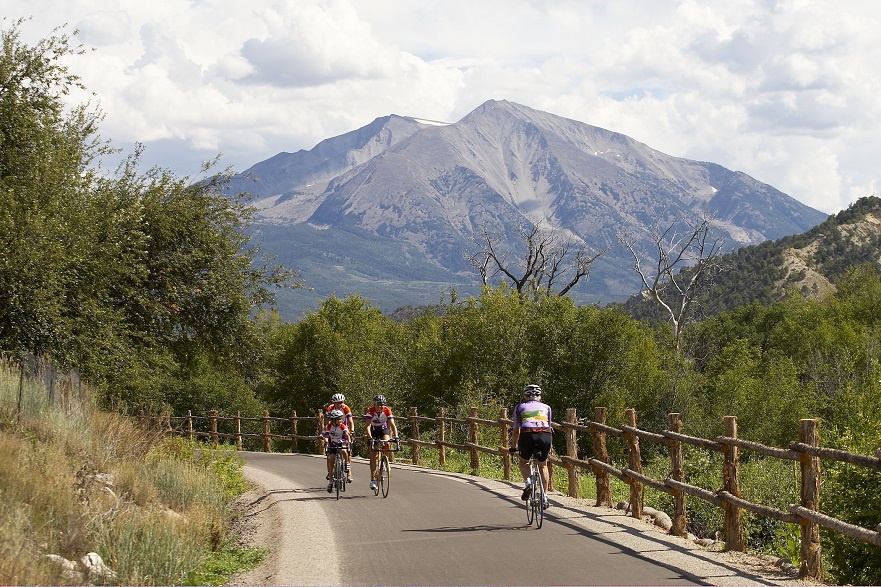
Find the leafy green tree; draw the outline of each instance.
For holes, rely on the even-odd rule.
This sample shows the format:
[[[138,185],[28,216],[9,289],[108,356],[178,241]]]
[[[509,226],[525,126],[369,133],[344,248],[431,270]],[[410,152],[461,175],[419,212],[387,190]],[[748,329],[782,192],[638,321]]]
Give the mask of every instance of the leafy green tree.
[[[863,528],[874,529],[881,518],[881,506],[877,497],[877,491],[881,481],[881,473],[861,467],[856,467],[840,462],[832,461],[825,464],[822,510],[827,514]],[[851,539],[837,533],[824,531],[822,535],[825,559],[830,563],[826,577],[841,585],[881,585],[881,550],[876,546]],[[871,455],[881,447],[881,426],[878,419],[866,421],[862,426],[845,431],[834,440],[837,447],[857,453]],[[881,392],[881,384],[875,392]]]
[[[64,330],[65,293],[70,280],[71,257],[89,253],[79,231],[93,173],[87,167],[105,148],[96,138],[96,129],[101,117],[87,106],[66,110],[63,96],[81,85],[78,77],[63,64],[64,58],[81,52],[80,48],[72,46],[69,35],[53,35],[30,48],[20,41],[23,20],[15,20],[7,30],[0,31],[0,194],[0,343],[3,350],[39,353],[54,350],[68,334]]]
[[[203,375],[206,356],[219,373],[244,375],[255,368],[253,345],[257,338],[253,315],[272,300],[271,287],[291,282],[291,273],[263,259],[244,233],[252,214],[245,198],[226,194],[228,172],[208,176],[210,164],[200,171],[208,177],[194,183],[157,167],[139,174],[140,147],[111,175],[100,170],[100,157],[110,149],[96,134],[101,115],[87,105],[66,109],[63,97],[81,84],[63,63],[64,58],[80,53],[67,35],[54,35],[30,48],[20,41],[21,19],[0,34],[0,274],[0,350],[15,353],[25,351],[48,356],[64,366],[78,368],[90,381],[103,387],[109,404],[127,408],[160,401],[152,379],[193,366],[195,376]]]
[[[262,395],[275,411],[285,413],[295,410],[302,415],[310,415],[326,406],[332,394],[343,393],[356,415],[372,402],[372,397],[379,393],[386,395],[398,411],[406,399],[401,382],[406,366],[402,361],[398,341],[398,325],[382,315],[380,311],[358,296],[343,299],[332,297],[325,300],[317,311],[311,312],[295,325],[283,325],[273,334],[271,367],[277,378],[273,385],[264,387]]]

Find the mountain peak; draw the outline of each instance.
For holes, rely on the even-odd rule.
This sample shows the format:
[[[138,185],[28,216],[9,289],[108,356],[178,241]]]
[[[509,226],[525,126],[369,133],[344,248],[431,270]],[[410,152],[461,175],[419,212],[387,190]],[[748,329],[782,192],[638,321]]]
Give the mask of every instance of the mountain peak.
[[[739,246],[799,233],[825,220],[827,216],[752,178],[714,164],[668,156],[624,135],[504,100],[488,100],[454,124],[398,115],[378,118],[365,127],[323,141],[308,151],[279,155],[250,168],[259,179],[256,203],[259,223],[286,226],[303,241],[311,227],[320,227],[322,243],[331,233],[343,242],[369,237],[374,249],[387,251],[379,260],[362,244],[349,249],[343,257],[358,267],[358,273],[391,279],[435,273],[431,281],[452,283],[475,276],[464,255],[473,253],[483,229],[499,237],[499,245],[516,258],[520,251],[518,226],[539,221],[596,251],[609,250],[596,264],[586,291],[595,298],[622,299],[638,286],[624,268],[630,266],[614,235],[622,229],[639,236],[658,221],[665,224],[697,218],[708,209],[716,216],[727,241]],[[299,243],[287,243],[288,250],[303,252],[291,264],[301,268],[309,255]],[[651,251],[651,243],[641,235],[637,250]],[[315,263],[334,255],[326,249],[315,257]]]

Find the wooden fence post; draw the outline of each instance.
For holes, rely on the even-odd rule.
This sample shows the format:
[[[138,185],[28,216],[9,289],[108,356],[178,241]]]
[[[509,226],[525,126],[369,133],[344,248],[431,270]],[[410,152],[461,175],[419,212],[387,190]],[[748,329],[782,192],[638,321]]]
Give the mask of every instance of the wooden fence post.
[[[578,476],[578,468],[575,464],[567,463],[566,467],[568,471],[568,497],[579,497],[580,491]],[[576,431],[574,428],[566,428],[566,434],[567,456],[573,459],[578,459]],[[576,408],[568,408],[566,414],[566,422],[574,426],[577,424]]]
[[[808,577],[817,581],[823,582],[823,574],[821,554],[821,545],[818,524],[809,520],[802,519],[800,524],[801,534],[800,564],[799,573],[800,577]],[[821,470],[819,457],[801,453],[800,457],[801,477],[801,506],[812,511],[819,511],[820,503]],[[819,445],[819,421],[815,419],[801,419],[800,424],[799,442],[815,447]]]
[[[511,455],[508,449],[509,446],[507,418],[507,408],[503,407],[499,411],[500,441],[500,453],[502,457],[503,464],[504,480],[511,480]]]
[[[323,433],[325,427],[324,420],[324,410],[318,410],[317,414],[316,423],[317,429],[316,433],[318,437],[317,448],[317,454],[322,455],[325,451],[325,439]]]
[[[217,422],[218,410],[210,410],[210,422],[211,440],[213,448],[218,448],[218,439]]]
[[[479,456],[479,452],[476,446],[479,442],[479,431],[477,422],[469,422],[469,441],[473,446],[470,447],[471,459],[471,467],[473,474],[477,474],[480,465]],[[478,407],[470,407],[470,418],[478,418]]]
[[[242,434],[241,427],[241,416],[240,411],[237,411],[236,416],[236,445],[238,450],[241,451],[243,448]]]
[[[725,550],[743,552],[745,547],[743,536],[741,508],[726,501],[723,505],[725,520]],[[724,463],[723,468],[723,489],[735,497],[741,497],[739,482],[739,448],[733,445],[723,444]],[[725,437],[737,438],[737,416],[724,416]]]
[[[292,433],[291,437],[292,441],[292,446],[291,453],[298,453],[298,433],[297,426],[298,422],[296,412],[294,409],[291,416],[291,427]]]
[[[191,410],[187,410],[187,421],[186,425],[187,427],[187,438],[189,442],[193,441],[194,434],[193,427],[193,422]]]
[[[262,423],[263,433],[262,431],[263,448],[264,452],[272,452],[272,449],[270,433],[270,427],[269,414],[267,410],[263,410]]]
[[[418,412],[416,407],[411,407],[409,415],[410,429],[410,441],[412,457],[412,461],[414,465],[421,465],[421,460],[420,447],[418,443],[420,439],[420,430],[418,418]]]
[[[445,453],[446,453],[444,442],[446,441],[445,436],[446,425],[445,424],[445,409],[440,407],[437,423],[437,440],[439,464],[442,468],[446,463]]]
[[[596,467],[592,467],[593,472],[596,480],[596,489],[597,497],[596,506],[599,507],[603,506],[608,507],[612,506],[610,479],[609,473],[603,469]],[[593,454],[595,459],[604,463],[611,464],[606,445],[606,432],[596,429],[592,429]],[[606,425],[606,407],[595,407],[594,417],[594,421],[599,424]]]
[[[641,482],[635,479],[628,478],[627,482],[630,486],[630,505],[632,518],[642,519],[643,509],[644,490]],[[639,474],[643,473],[642,467],[641,454],[639,444],[639,438],[634,434],[625,431],[625,437],[628,443],[628,465],[629,469]],[[628,424],[632,428],[637,428],[637,417],[635,408],[625,409],[625,418]]]
[[[674,513],[669,533],[676,536],[685,537],[687,533],[686,526],[686,494],[675,487],[672,491],[674,506]],[[685,483],[685,477],[683,467],[683,457],[681,441],[670,438],[668,444],[670,449],[671,463],[670,479]],[[681,416],[678,412],[668,414],[670,431],[681,434],[683,426]]]

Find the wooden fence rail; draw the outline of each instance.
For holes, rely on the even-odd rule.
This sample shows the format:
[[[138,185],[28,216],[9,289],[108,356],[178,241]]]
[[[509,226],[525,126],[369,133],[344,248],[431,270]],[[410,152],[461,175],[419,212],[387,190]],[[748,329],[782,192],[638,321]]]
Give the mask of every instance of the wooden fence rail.
[[[670,494],[673,500],[670,534],[685,536],[687,520],[686,496],[700,499],[724,510],[725,550],[744,551],[742,514],[744,510],[783,522],[799,524],[801,531],[800,576],[822,581],[820,527],[881,547],[881,522],[874,530],[855,526],[820,512],[821,459],[835,460],[881,472],[881,448],[872,457],[819,446],[819,421],[814,419],[801,419],[799,439],[783,449],[738,438],[737,417],[724,417],[725,435],[707,439],[684,435],[680,413],[668,414],[668,430],[653,432],[638,428],[636,410],[625,410],[625,424],[619,429],[606,424],[606,407],[596,407],[592,421],[579,420],[575,408],[566,409],[565,422],[552,422],[552,427],[566,435],[566,455],[550,454],[551,473],[556,465],[565,468],[568,475],[568,496],[580,497],[579,471],[589,470],[595,477],[597,506],[612,506],[610,477],[615,477],[630,486],[629,511],[633,517],[642,518],[645,486]],[[405,419],[409,428],[409,437],[402,441],[410,446],[413,465],[423,465],[421,447],[437,448],[439,465],[445,465],[447,448],[470,453],[472,471],[476,473],[480,466],[480,454],[490,454],[502,460],[505,479],[511,479],[511,456],[507,449],[512,422],[503,407],[495,420],[478,417],[478,408],[471,408],[467,418],[451,418],[441,409],[436,417],[420,416],[412,407]],[[292,452],[298,452],[300,441],[315,441],[316,454],[323,454],[324,413],[320,411],[314,416],[298,416],[294,411],[289,418],[270,417],[266,411],[261,418],[221,416],[214,410],[207,416],[166,416],[164,425],[173,433],[189,438],[206,437],[217,447],[220,438],[233,438],[240,450],[244,438],[261,438],[264,451],[272,451],[272,439],[290,440]],[[739,453],[741,449],[773,458],[798,462],[801,470],[800,503],[791,505],[785,511],[748,501],[741,496],[739,476]],[[682,444],[722,453],[723,467],[720,490],[712,491],[686,483],[683,469]],[[653,442],[669,447],[671,465],[669,475],[663,480],[653,479],[643,474],[640,441]],[[611,464],[607,444],[608,435],[622,440],[627,453],[627,468],[617,468]],[[498,447],[480,445],[480,425],[498,428]],[[591,434],[592,457],[579,458],[577,436],[578,432]],[[242,422],[262,423],[261,433],[242,433]],[[450,425],[462,428],[463,442],[451,442]],[[235,423],[235,432],[218,432],[218,421]],[[289,425],[290,434],[272,433],[272,423]],[[302,420],[316,434],[302,434],[297,428]],[[195,430],[194,422],[208,421],[208,430]],[[433,440],[426,439],[423,428],[433,427]]]

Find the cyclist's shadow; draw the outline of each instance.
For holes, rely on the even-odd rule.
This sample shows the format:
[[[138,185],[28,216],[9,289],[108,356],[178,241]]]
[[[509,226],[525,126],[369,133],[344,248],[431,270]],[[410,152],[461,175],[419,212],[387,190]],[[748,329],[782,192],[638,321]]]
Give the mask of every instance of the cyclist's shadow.
[[[486,532],[509,531],[517,531],[529,529],[530,525],[523,524],[519,525],[491,524],[476,525],[457,527],[448,527],[408,529],[403,530],[403,532],[449,533],[470,532]]]

